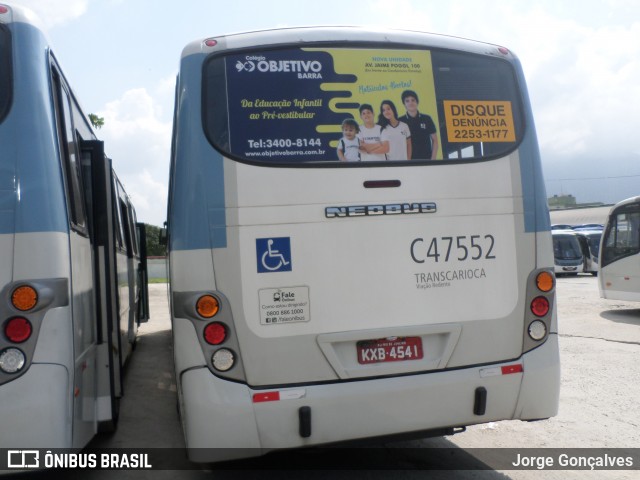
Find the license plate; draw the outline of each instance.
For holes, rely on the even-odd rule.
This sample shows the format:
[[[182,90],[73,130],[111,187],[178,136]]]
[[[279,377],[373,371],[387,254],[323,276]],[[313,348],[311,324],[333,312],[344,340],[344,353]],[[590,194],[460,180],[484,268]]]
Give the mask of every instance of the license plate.
[[[359,341],[356,345],[357,349],[358,363],[363,364],[379,363],[399,361],[419,360],[423,358],[422,342],[420,337],[394,337],[382,339]]]

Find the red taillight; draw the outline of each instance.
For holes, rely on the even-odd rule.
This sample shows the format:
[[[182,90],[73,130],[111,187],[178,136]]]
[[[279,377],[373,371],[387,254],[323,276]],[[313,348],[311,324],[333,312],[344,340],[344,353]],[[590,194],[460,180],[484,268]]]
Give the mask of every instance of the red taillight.
[[[531,310],[537,317],[542,317],[548,314],[550,306],[549,305],[549,301],[544,297],[540,296],[535,298],[531,303]]]
[[[225,341],[227,336],[227,332],[226,328],[223,324],[215,322],[210,324],[205,327],[204,332],[204,337],[206,342],[212,345],[219,345]]]
[[[5,334],[8,340],[14,343],[20,343],[24,342],[30,338],[32,331],[32,327],[30,323],[27,319],[18,317],[13,319],[9,320],[5,326]]]
[[[8,13],[9,9],[4,5],[0,5],[0,14],[4,14]]]

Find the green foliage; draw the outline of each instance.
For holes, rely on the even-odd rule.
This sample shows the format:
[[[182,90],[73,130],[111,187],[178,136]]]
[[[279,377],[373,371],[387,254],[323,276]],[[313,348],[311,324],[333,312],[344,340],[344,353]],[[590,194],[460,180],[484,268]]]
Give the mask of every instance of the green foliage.
[[[161,228],[159,227],[148,224],[145,224],[146,233],[147,239],[147,256],[166,256],[166,250],[165,246],[160,244],[160,236]]]
[[[102,128],[103,125],[104,127],[104,118],[91,113],[91,114],[88,115],[90,121],[93,126],[98,129]]]

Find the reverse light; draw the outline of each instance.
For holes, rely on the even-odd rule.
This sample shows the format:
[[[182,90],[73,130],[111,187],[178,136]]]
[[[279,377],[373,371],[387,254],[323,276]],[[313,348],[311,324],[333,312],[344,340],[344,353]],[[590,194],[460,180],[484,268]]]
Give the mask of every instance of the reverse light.
[[[234,366],[235,362],[235,357],[232,351],[223,348],[218,350],[213,354],[212,359],[212,365],[216,370],[224,372],[230,370]]]
[[[541,317],[545,316],[549,311],[550,307],[548,299],[542,296],[538,296],[531,303],[530,307],[532,312],[535,316]]]
[[[543,271],[538,274],[536,278],[536,282],[537,288],[541,291],[546,293],[551,291],[554,287],[554,283],[555,283],[553,274],[547,271]]]
[[[204,330],[204,337],[206,342],[212,345],[219,345],[223,343],[226,339],[227,335],[227,329],[223,324],[218,322],[214,322],[206,326]]]
[[[217,314],[220,307],[219,302],[214,296],[210,295],[203,295],[197,300],[196,305],[196,310],[201,317],[207,318],[211,318]]]
[[[32,327],[30,323],[26,318],[17,317],[9,320],[5,325],[4,332],[7,339],[13,343],[22,343],[29,339],[31,335],[32,331]]]
[[[24,367],[25,363],[25,356],[23,352],[16,348],[10,348],[3,350],[0,354],[0,370],[5,373],[17,373]]]
[[[11,298],[11,302],[14,307],[18,310],[23,311],[27,311],[33,309],[37,305],[38,299],[38,295],[35,289],[28,285],[23,285],[16,288],[12,293]]]
[[[531,338],[536,341],[540,341],[546,336],[547,330],[545,323],[539,320],[534,320],[529,326],[528,333]]]

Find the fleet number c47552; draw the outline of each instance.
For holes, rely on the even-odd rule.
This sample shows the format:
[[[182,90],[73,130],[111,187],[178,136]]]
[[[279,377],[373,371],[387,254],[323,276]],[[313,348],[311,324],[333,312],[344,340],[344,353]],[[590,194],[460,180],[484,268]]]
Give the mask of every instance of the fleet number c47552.
[[[429,239],[417,238],[412,241],[410,247],[410,251],[411,257],[415,263],[423,264],[428,260],[436,263],[454,261],[466,261],[468,260],[475,261],[483,259],[492,260],[496,258],[494,252],[495,242],[495,238],[492,234],[479,235],[448,236],[436,237]]]

